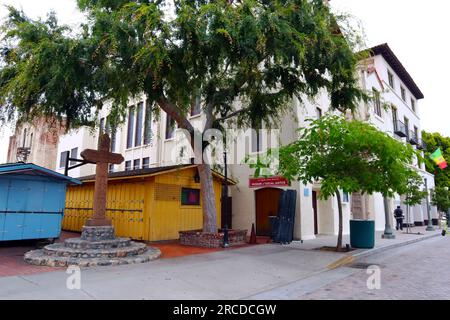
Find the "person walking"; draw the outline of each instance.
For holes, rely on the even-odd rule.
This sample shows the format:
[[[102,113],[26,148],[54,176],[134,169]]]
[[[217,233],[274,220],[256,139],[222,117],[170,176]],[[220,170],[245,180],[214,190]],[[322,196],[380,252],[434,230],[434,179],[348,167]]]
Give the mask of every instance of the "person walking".
[[[404,216],[403,215],[403,211],[400,206],[396,206],[398,207],[394,210],[394,214],[396,221],[396,230],[403,230],[403,220]]]

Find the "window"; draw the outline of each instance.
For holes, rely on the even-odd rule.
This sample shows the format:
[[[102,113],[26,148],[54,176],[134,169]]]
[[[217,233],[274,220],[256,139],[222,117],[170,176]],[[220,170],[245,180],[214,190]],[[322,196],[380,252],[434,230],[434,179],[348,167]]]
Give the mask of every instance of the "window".
[[[251,142],[252,148],[252,152],[260,152],[262,149],[262,133],[260,129],[256,129],[252,130],[252,144]]]
[[[411,107],[414,112],[416,112],[415,100],[412,98],[411,99]]]
[[[106,117],[105,131],[110,137],[110,148],[111,152],[113,152],[115,151],[116,139],[116,129],[114,126],[112,127],[109,119],[107,118]]]
[[[127,137],[127,148],[131,148],[133,146],[133,142],[134,124],[134,117],[135,119],[134,110],[134,106],[133,106],[129,108],[128,122]]]
[[[373,88],[373,92],[374,106],[374,111],[377,116],[381,117],[382,115],[381,107],[380,94],[377,90]]]
[[[200,205],[200,189],[182,188],[181,197],[181,204],[184,205]]]
[[[414,128],[414,137],[416,140],[417,142],[419,137],[418,134],[418,129],[415,125]]]
[[[135,142],[134,145],[135,147],[143,145],[142,144],[142,139],[143,127],[142,129],[143,121],[143,114],[144,110],[143,106],[143,102],[139,102],[137,106],[136,119]]]
[[[394,106],[390,107],[392,108],[392,118],[394,127],[394,131],[398,129],[397,127],[398,125],[398,119],[397,108]]]
[[[23,138],[22,147],[26,147],[26,140],[27,130],[26,127],[23,131]]]
[[[148,157],[144,158],[142,160],[142,168],[144,169],[149,168],[149,166],[150,158]]]
[[[133,162],[133,170],[137,170],[140,169],[140,159],[135,159]]]
[[[29,148],[31,149],[32,148],[33,140],[33,133],[30,134],[30,139]]]
[[[71,158],[72,158],[76,159],[78,156],[78,148],[73,148],[72,150],[71,148],[70,157]],[[77,163],[74,161],[70,161],[70,165],[74,165]]]
[[[125,162],[125,171],[127,171],[131,170],[131,160],[129,160]]]
[[[392,113],[394,125],[395,123],[396,125],[398,118],[397,108],[394,106],[390,107],[392,108]]]
[[[200,96],[197,96],[194,103],[192,104],[191,109],[191,116],[195,116],[200,114],[201,112],[201,100]]]
[[[388,71],[388,80],[390,87],[394,89],[394,77],[392,73]]]
[[[406,102],[406,92],[404,87],[402,85],[401,90],[401,94],[402,100]]]
[[[107,117],[105,127],[105,134],[106,132],[109,136],[111,133],[111,129],[110,122]]]
[[[407,140],[409,140],[410,137],[408,136],[410,135],[409,130],[409,119],[405,117],[404,118],[405,131]]]
[[[151,125],[152,121],[152,107],[149,100],[147,100],[146,103],[145,114],[144,133],[144,145],[146,145],[150,144],[152,137]]]
[[[116,128],[112,128],[111,131],[111,141],[110,139],[111,144],[110,149],[111,147],[111,152],[115,152],[116,148],[116,130],[117,132]]]
[[[101,118],[100,120],[99,133],[100,135],[106,132],[107,133],[105,130],[105,118]]]
[[[175,129],[176,124],[174,119],[169,115],[167,113],[166,122],[166,131],[165,138],[168,139],[172,139],[174,135]]]
[[[66,165],[67,158],[69,157],[69,151],[63,151],[62,153],[61,151],[60,160],[59,167],[62,168],[64,168]]]
[[[349,203],[349,193],[345,192],[342,192],[342,203]]]
[[[320,119],[322,116],[322,109],[318,107],[316,107],[316,119]]]
[[[108,168],[110,173],[115,171],[114,170],[114,168],[115,170],[114,165],[115,164],[109,164]]]

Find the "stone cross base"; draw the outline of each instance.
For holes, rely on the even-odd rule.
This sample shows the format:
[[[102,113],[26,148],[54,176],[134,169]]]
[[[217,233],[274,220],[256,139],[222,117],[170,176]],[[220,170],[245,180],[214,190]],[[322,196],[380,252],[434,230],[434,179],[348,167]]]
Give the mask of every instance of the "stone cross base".
[[[81,240],[94,241],[111,240],[115,239],[114,228],[113,226],[83,226],[81,236]]]
[[[156,248],[148,247],[145,243],[135,242],[128,238],[119,238],[115,237],[113,226],[83,226],[81,237],[77,238],[66,239],[63,243],[57,243],[45,246],[43,249],[30,251],[25,254],[24,259],[28,263],[36,265],[43,265],[57,267],[66,267],[70,265],[76,265],[84,267],[97,266],[116,265],[147,262],[158,258],[161,254],[160,250]]]

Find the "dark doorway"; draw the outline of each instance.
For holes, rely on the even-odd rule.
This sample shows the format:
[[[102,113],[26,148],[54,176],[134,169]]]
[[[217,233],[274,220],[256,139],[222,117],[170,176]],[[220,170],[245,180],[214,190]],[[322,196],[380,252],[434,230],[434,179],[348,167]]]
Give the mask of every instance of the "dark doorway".
[[[256,220],[256,234],[262,236],[270,236],[270,227],[269,216],[278,216],[278,209],[281,191],[283,190],[275,188],[266,188],[255,191],[255,198]]]
[[[318,233],[318,217],[317,200],[317,193],[316,191],[312,191],[312,203],[314,218],[314,234],[317,235]]]

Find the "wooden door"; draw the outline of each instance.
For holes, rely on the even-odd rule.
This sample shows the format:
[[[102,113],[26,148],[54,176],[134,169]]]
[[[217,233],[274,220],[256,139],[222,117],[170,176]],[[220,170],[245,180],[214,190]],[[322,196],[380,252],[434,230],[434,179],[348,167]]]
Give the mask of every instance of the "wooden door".
[[[318,233],[318,216],[317,199],[317,193],[316,191],[312,191],[312,202],[314,218],[314,234],[317,235]]]
[[[278,216],[278,210],[280,195],[282,191],[281,189],[273,188],[266,188],[255,191],[256,223],[256,234],[263,236],[270,236],[270,227],[269,216]]]

